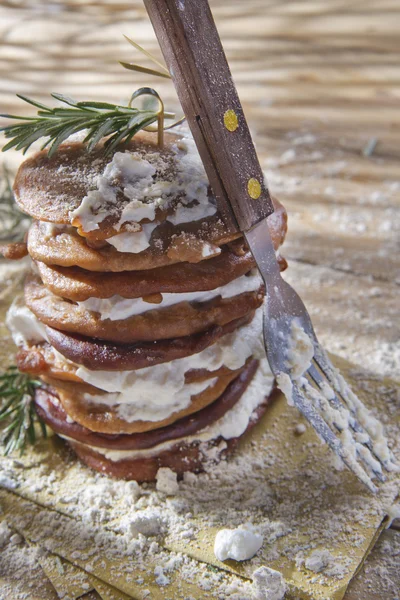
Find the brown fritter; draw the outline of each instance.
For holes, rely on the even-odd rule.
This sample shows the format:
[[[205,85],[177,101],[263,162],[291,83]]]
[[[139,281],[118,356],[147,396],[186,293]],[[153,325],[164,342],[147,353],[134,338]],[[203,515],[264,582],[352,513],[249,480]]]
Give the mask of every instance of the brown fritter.
[[[215,342],[221,337],[250,322],[255,313],[251,313],[245,317],[230,322],[223,326],[214,326],[203,332],[183,337],[166,340],[159,340],[151,342],[137,342],[133,344],[119,344],[103,341],[99,341],[81,336],[68,334],[46,326],[47,335],[51,345],[69,360],[93,370],[134,370],[147,367],[192,355],[200,352]]]
[[[103,273],[87,271],[78,267],[59,267],[49,266],[40,262],[35,263],[41,278],[46,287],[59,296],[75,301],[84,301],[91,297],[100,298],[109,298],[117,294],[125,298],[138,298],[157,293],[182,293],[212,290],[226,284],[250,271],[255,265],[252,255],[248,252],[239,256],[228,250],[213,258],[196,264],[185,262],[167,266],[162,268],[139,271],[109,272]]]
[[[38,377],[42,375],[48,375],[57,379],[75,382],[81,382],[81,380],[76,374],[77,369],[75,365],[69,362],[59,359],[51,347],[47,342],[20,349],[16,355],[16,362],[19,372],[28,373],[33,376]]]
[[[36,279],[32,278],[25,283],[25,303],[41,322],[53,328],[66,332],[118,343],[132,343],[138,341],[151,341],[189,336],[206,330],[215,325],[223,325],[240,318],[252,312],[262,304],[264,295],[262,286],[257,291],[244,293],[234,297],[223,299],[219,296],[209,301],[201,303],[182,302],[165,308],[159,308],[157,304],[149,304],[149,311],[120,320],[101,319],[99,313],[88,310],[53,294]]]
[[[42,419],[54,432],[74,439],[85,444],[116,450],[138,450],[151,448],[165,442],[195,434],[219,419],[238,402],[256,372],[258,365],[258,360],[250,359],[238,377],[231,382],[221,396],[211,404],[193,415],[185,417],[168,426],[143,433],[112,435],[96,433],[69,419],[54,390],[48,387],[37,388],[35,392],[35,404],[37,412]]]
[[[122,253],[117,251],[115,247],[105,242],[99,246],[93,247],[71,227],[66,231],[59,230],[55,227],[50,235],[46,229],[45,224],[37,221],[33,223],[29,231],[28,240],[28,250],[33,259],[49,265],[56,265],[65,267],[76,266],[92,271],[110,271],[114,272],[152,269],[184,261],[197,262],[204,259],[200,251],[193,255],[193,252],[178,252],[182,234],[186,237],[190,250],[199,242],[207,242],[220,247],[238,238],[236,245],[239,251],[245,242],[239,233],[229,233],[219,217],[211,217],[200,221],[196,221],[174,227],[168,222],[164,223],[154,231],[150,241],[150,247],[139,253]],[[283,205],[272,197],[275,211],[268,219],[269,226],[275,249],[282,245],[287,229],[287,215]]]
[[[9,260],[19,260],[23,258],[28,255],[28,250],[26,242],[15,242],[13,243],[0,243],[0,254],[5,258]]]
[[[97,177],[103,173],[106,165],[110,163],[115,152],[125,151],[140,152],[148,161],[153,162],[155,153],[160,155],[168,165],[167,174],[173,178],[176,171],[171,146],[181,138],[175,134],[166,133],[164,149],[157,148],[157,135],[142,131],[135,136],[129,144],[120,146],[110,156],[105,156],[102,142],[89,154],[85,144],[78,142],[67,142],[61,145],[52,158],[48,158],[48,150],[40,151],[22,163],[17,173],[14,184],[14,193],[17,202],[22,211],[39,220],[60,224],[71,224],[70,212],[79,207],[82,200],[90,190],[96,189]],[[97,239],[111,229],[118,221],[124,205],[130,201],[122,196],[118,205],[119,210],[100,224],[99,229],[84,235]],[[114,187],[118,187],[117,181]]]
[[[207,451],[214,449],[212,462],[216,463],[233,452],[241,440],[245,439],[250,430],[260,421],[267,409],[269,402],[267,398],[256,410],[245,432],[239,437],[226,440],[220,437],[201,446],[197,443],[187,444],[183,442],[177,444],[170,449],[159,453],[159,455],[144,458],[124,459],[117,461],[112,461],[84,444],[78,442],[66,441],[81,460],[89,467],[104,474],[118,479],[135,480],[139,482],[151,482],[156,480],[157,471],[161,467],[169,467],[180,477],[186,472],[201,472],[210,461]],[[218,445],[224,441],[223,447]]]
[[[30,374],[36,377],[46,375],[54,379],[65,381],[85,383],[77,374],[78,365],[60,359],[47,342],[44,342],[18,351],[16,357],[16,361],[19,371]],[[231,370],[224,366],[212,372],[205,369],[191,369],[185,373],[185,383],[200,382],[212,378],[230,374]]]
[[[116,408],[101,403],[101,399],[111,395],[106,392],[102,391],[89,384],[64,381],[55,379],[46,375],[42,376],[44,382],[54,388],[66,413],[75,421],[91,431],[112,434],[124,434],[143,432],[167,426],[188,415],[195,413],[215,401],[224,391],[230,382],[234,380],[244,368],[241,368],[224,374],[216,378],[216,382],[201,392],[192,396],[189,406],[160,421],[137,421],[129,422],[119,417]]]

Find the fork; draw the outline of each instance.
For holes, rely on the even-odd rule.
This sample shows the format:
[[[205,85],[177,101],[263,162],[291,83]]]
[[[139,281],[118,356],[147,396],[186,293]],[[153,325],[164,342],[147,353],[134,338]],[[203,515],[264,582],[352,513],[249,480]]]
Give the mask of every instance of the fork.
[[[147,9],[179,98],[226,226],[229,230],[243,232],[266,286],[263,332],[267,356],[272,372],[289,400],[306,418],[318,434],[365,485],[374,493],[378,490],[372,479],[385,481],[384,471],[398,469],[383,434],[383,428],[353,393],[341,375],[336,371],[316,338],[308,312],[297,294],[281,276],[266,217],[273,213],[273,205],[244,115],[215,24],[207,0],[143,0]],[[290,359],[292,351],[294,327],[300,330],[309,347],[309,360],[304,372],[295,377]]]
[[[325,351],[318,341],[309,315],[303,302],[293,288],[282,278],[266,219],[244,234],[266,286],[266,297],[264,305],[263,333],[268,360],[272,371],[278,383],[288,399],[306,418],[318,434],[366,486],[373,492],[378,491],[371,479],[375,478],[382,482],[386,481],[382,470],[390,471],[397,470],[397,465],[384,437],[381,423],[375,418],[355,395],[339,372],[334,368]],[[308,366],[301,377],[293,378],[290,360],[293,324],[299,326],[310,341],[312,355]]]

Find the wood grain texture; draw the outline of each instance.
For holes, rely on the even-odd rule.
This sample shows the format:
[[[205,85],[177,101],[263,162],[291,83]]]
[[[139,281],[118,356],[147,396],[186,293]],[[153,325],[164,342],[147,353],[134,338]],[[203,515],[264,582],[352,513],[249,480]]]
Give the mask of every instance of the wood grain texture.
[[[201,156],[212,187],[226,222],[235,229],[248,230],[273,212],[273,206],[255,150],[243,111],[210,9],[207,1],[187,0],[145,0],[145,5],[152,22],[184,112]],[[235,117],[234,127],[229,130],[225,125],[224,116],[228,111]],[[251,197],[247,187],[251,180],[260,186],[259,192]]]
[[[345,596],[344,600],[394,600],[398,598],[399,588],[400,532],[391,529],[383,532],[380,538],[370,554],[364,566],[350,584]]]
[[[302,295],[316,325],[318,337],[332,351],[377,373],[400,377],[399,354],[400,206],[400,132],[399,113],[400,89],[400,38],[398,34],[400,7],[398,0],[281,0],[209,0],[262,166],[266,173],[270,191],[283,201],[289,212],[289,234],[283,252],[290,262],[286,277]],[[124,32],[160,58],[162,57],[142,0],[55,0],[50,3],[4,1],[0,8],[0,112],[33,112],[14,98],[17,91],[46,103],[50,92],[55,91],[81,99],[100,99],[126,103],[133,90],[144,85],[157,87],[169,108],[181,112],[172,83],[123,70],[117,63],[118,59],[152,65],[129,47],[120,35]],[[348,591],[346,600],[387,600],[395,596],[381,586],[388,559],[377,547],[366,562],[367,577],[360,573]],[[400,535],[397,529],[383,533],[382,540],[394,548]],[[16,167],[21,156],[6,154],[5,161]],[[390,577],[400,590],[399,567]],[[371,156],[367,151],[376,140]]]

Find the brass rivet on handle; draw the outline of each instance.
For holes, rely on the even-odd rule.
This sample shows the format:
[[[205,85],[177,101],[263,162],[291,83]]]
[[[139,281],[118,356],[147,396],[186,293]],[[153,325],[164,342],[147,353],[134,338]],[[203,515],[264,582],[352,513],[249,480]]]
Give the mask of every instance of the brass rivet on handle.
[[[224,124],[227,130],[234,132],[238,127],[238,118],[234,110],[232,109],[228,109],[224,114]]]
[[[260,182],[255,178],[250,178],[248,182],[247,188],[249,196],[253,199],[255,200],[259,198],[261,194],[261,190],[262,191]]]

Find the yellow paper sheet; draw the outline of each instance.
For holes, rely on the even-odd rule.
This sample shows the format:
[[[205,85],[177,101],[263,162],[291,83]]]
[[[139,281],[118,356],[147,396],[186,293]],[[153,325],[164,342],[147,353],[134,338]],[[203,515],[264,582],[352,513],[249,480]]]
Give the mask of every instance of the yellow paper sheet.
[[[158,555],[148,555],[145,570],[133,556],[111,557],[107,548],[117,543],[123,525],[124,513],[130,510],[124,499],[117,495],[107,522],[90,524],[82,522],[74,504],[89,484],[97,486],[100,495],[105,478],[96,475],[77,461],[61,440],[55,437],[43,441],[20,458],[0,458],[0,472],[11,473],[12,493],[30,501],[23,505],[10,500],[10,493],[3,494],[0,501],[6,505],[8,518],[18,520],[22,512],[32,515],[23,532],[26,538],[47,547],[50,551],[83,570],[90,568],[89,574],[133,598],[145,598],[149,589],[152,599],[193,597],[197,599],[212,597],[212,592],[206,589],[207,577],[221,577],[216,587],[250,581],[254,570],[262,564],[282,572],[289,587],[288,597],[318,600],[341,600],[349,582],[360,567],[381,529],[386,507],[394,501],[397,494],[399,479],[392,476],[385,488],[381,504],[347,470],[335,471],[333,454],[323,445],[310,427],[300,436],[295,433],[296,424],[303,422],[298,412],[279,397],[272,405],[263,419],[239,448],[237,455],[245,465],[255,465],[261,456],[267,458],[256,468],[243,469],[244,491],[238,494],[236,484],[229,490],[222,477],[213,479],[213,471],[181,486],[178,497],[187,503],[187,525],[194,533],[188,537],[173,535],[167,530],[155,539],[164,551],[194,558],[195,573],[192,578],[182,574],[182,569],[178,568],[168,574],[169,584],[165,588],[157,585],[154,571],[160,563]],[[213,551],[214,539],[227,510],[227,502],[234,526],[248,520],[257,524],[266,520],[276,527],[283,522],[285,531],[280,535],[266,535],[262,550],[252,560],[241,563],[216,561]],[[380,415],[388,426],[391,439],[398,444],[400,427],[394,408],[395,383],[355,371],[350,364],[335,358],[336,362],[362,399]],[[63,527],[47,532],[40,531],[37,515],[49,514],[43,507],[59,514],[60,524],[77,527],[77,533],[87,527],[88,544],[86,550],[90,553],[91,541],[101,530],[104,540],[103,550],[98,557],[81,558],[82,549],[74,547],[74,540],[62,538]],[[330,577],[307,570],[299,557],[299,547],[304,556],[318,548],[328,549],[344,569],[342,578]],[[212,506],[202,498],[207,485],[217,500]],[[10,343],[2,348],[4,363],[12,359],[13,349]],[[167,511],[169,499],[155,494],[160,511]],[[214,470],[222,475],[232,470],[235,459]],[[146,486],[143,498],[154,493],[154,486]],[[3,321],[7,300],[3,305]]]

